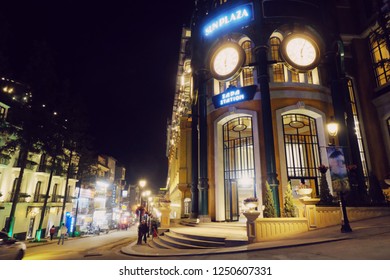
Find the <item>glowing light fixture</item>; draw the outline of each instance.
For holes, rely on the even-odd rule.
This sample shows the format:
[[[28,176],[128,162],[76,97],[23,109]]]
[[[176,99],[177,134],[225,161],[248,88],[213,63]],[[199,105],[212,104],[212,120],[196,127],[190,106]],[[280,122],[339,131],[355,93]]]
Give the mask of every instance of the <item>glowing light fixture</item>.
[[[334,117],[331,117],[331,121],[327,124],[327,128],[329,135],[333,137],[337,136],[338,131],[339,127],[338,123],[334,120]]]

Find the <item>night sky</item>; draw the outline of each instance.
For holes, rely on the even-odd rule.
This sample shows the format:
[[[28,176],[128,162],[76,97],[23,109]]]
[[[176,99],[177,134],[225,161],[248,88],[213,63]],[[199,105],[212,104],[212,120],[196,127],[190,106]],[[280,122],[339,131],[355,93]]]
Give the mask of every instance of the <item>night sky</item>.
[[[8,65],[8,72],[0,74],[16,80],[21,80],[34,41],[45,42],[53,53],[55,68],[60,79],[69,81],[72,94],[81,96],[84,101],[83,106],[91,124],[91,132],[96,140],[96,146],[101,153],[111,155],[126,166],[129,183],[135,184],[140,178],[145,178],[152,188],[165,187],[167,172],[166,143],[166,130],[167,120],[171,117],[182,26],[189,25],[194,4],[194,0],[144,1],[125,0],[109,1],[92,1],[86,0],[68,1],[49,1],[45,0],[3,1],[0,12],[0,24],[6,24],[7,35],[0,40]]]

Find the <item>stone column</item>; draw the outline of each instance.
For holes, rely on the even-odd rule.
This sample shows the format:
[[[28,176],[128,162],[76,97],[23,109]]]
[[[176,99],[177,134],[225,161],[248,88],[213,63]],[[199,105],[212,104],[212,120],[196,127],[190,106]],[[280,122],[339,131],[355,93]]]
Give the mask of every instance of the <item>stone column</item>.
[[[316,229],[317,227],[317,217],[316,204],[321,200],[317,198],[312,198],[304,197],[299,200],[305,205],[304,210],[304,215],[308,222],[308,224],[309,230]]]
[[[275,205],[276,212],[278,217],[280,217],[279,187],[279,182],[277,178],[273,131],[273,126],[271,106],[270,90],[269,86],[268,63],[267,54],[268,50],[268,46],[264,45],[256,47],[255,52],[256,62],[258,73],[258,77],[257,77],[260,88],[261,96],[261,104],[263,124],[264,138],[263,142],[265,147],[266,164],[267,174],[267,180],[270,186],[272,193]]]
[[[160,208],[161,216],[161,223],[160,228],[169,228],[170,226],[170,212],[171,210],[169,206],[165,207]]]
[[[243,214],[247,219],[247,224],[246,222],[247,228],[247,232],[248,242],[250,243],[254,243],[256,240],[256,220],[260,214],[261,213],[257,211],[254,211],[250,212],[244,212]]]

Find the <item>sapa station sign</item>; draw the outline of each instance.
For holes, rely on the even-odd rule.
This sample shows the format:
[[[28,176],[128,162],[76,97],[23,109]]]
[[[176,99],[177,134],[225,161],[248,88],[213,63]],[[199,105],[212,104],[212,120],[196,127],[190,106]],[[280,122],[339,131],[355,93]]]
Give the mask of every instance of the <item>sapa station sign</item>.
[[[219,94],[215,96],[213,96],[212,100],[215,108],[218,108],[231,105],[237,103],[245,101],[252,100],[256,92],[256,85],[251,85],[253,86],[248,86],[240,88],[238,88],[234,86],[230,86],[226,91]]]
[[[251,2],[247,4],[241,5],[234,8],[228,10],[217,16],[208,22],[207,23],[204,28],[204,35],[209,36],[219,31],[239,26],[242,26],[253,19],[253,6]]]

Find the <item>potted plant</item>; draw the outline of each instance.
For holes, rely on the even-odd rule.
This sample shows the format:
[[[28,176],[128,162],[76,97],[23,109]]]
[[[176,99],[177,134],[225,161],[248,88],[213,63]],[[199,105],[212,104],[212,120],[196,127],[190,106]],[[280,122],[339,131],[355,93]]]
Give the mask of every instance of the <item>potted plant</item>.
[[[324,205],[328,205],[332,204],[333,200],[333,197],[330,192],[328,183],[326,177],[326,173],[329,168],[326,166],[322,164],[318,167],[318,171],[321,173],[320,184],[320,200],[319,204]]]
[[[250,197],[245,199],[244,200],[243,202],[246,207],[248,207],[248,208],[250,212],[255,210],[255,209],[258,205],[258,198],[254,197]]]
[[[318,167],[318,171],[322,174],[325,174],[329,168],[323,164],[322,164]]]
[[[296,190],[297,194],[301,196],[302,197],[307,197],[312,193],[313,189],[309,186],[304,183],[304,181],[301,181],[300,185],[298,186]]]
[[[277,214],[273,197],[273,195],[269,184],[266,180],[266,190],[264,198],[264,207],[263,214],[264,218],[272,218],[277,217]]]
[[[291,183],[289,182],[286,190],[284,199],[283,216],[286,217],[296,217],[295,209],[294,205],[292,192]]]

